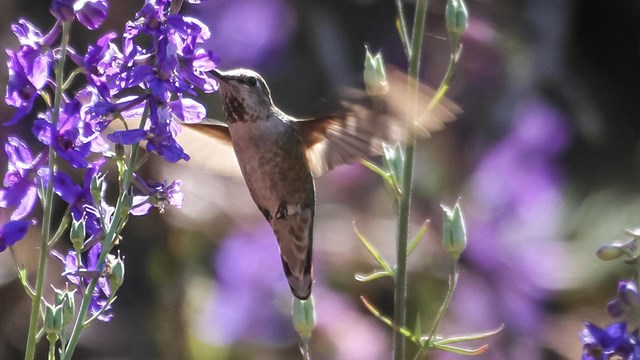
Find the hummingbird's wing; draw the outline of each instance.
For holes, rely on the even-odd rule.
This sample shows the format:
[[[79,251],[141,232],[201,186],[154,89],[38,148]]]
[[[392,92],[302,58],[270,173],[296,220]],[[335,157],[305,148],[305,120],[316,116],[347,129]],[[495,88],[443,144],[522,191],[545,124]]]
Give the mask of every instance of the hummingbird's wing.
[[[190,167],[213,172],[220,175],[241,179],[242,175],[234,152],[228,127],[226,123],[212,118],[206,118],[201,123],[193,124],[179,123],[179,133],[177,137],[177,141],[184,150],[190,157],[188,164]],[[136,113],[132,112],[124,119],[129,129],[137,128],[139,124],[141,113]],[[125,130],[125,125],[120,121],[114,121],[108,126],[111,131]],[[146,142],[140,144],[144,147]]]
[[[444,98],[440,99],[439,104],[426,111],[434,95],[435,91],[424,85],[418,84],[418,95],[409,89],[407,77],[398,71],[391,68],[388,76],[390,87],[389,93],[383,97],[374,99],[366,95],[363,91],[351,90],[347,95],[347,99],[342,102],[343,109],[338,115],[328,116],[295,122],[307,151],[307,158],[314,174],[320,175],[329,171],[337,166],[374,155],[383,154],[382,142],[393,145],[405,142],[408,127],[413,126],[417,135],[426,136],[443,128],[446,122],[452,121],[460,110],[456,105]],[[419,118],[418,122],[414,124],[415,118]]]
[[[185,152],[190,155],[189,166],[207,171],[211,171],[219,175],[227,176],[242,179],[242,174],[235,153],[232,146],[231,137],[226,123],[215,119],[207,118],[200,123],[194,124],[189,124],[181,123],[181,131],[177,138],[178,143],[182,146]]]

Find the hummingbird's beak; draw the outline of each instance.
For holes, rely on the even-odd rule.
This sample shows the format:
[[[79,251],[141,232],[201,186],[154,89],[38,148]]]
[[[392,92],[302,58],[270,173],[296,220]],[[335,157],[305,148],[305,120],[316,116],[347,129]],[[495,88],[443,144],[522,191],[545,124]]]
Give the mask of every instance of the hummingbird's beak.
[[[218,79],[224,82],[228,82],[228,81],[233,79],[233,77],[229,75],[223,73],[215,69],[211,70],[212,75]]]

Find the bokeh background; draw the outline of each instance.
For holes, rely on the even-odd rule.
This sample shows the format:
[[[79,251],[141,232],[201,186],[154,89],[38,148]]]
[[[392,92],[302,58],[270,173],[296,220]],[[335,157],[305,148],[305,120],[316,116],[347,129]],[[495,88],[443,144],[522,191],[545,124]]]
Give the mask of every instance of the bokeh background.
[[[582,350],[577,335],[585,319],[606,326],[605,303],[614,296],[618,278],[631,278],[631,269],[599,261],[593,254],[599,244],[625,238],[624,229],[640,226],[640,3],[636,0],[467,0],[471,18],[458,71],[449,95],[464,111],[455,123],[418,145],[412,214],[413,231],[429,218],[433,226],[410,260],[410,322],[420,321],[426,330],[446,290],[446,259],[440,247],[441,203],[453,204],[460,196],[468,225],[469,247],[463,258],[461,282],[441,332],[448,334],[467,333],[506,325],[504,332],[490,341],[490,350],[480,359],[578,359]],[[198,168],[152,161],[146,170],[152,179],[184,179],[185,207],[130,220],[120,250],[126,259],[126,280],[118,295],[112,323],[92,325],[82,338],[76,359],[300,359],[290,317],[290,298],[273,235],[250,198],[242,182]],[[212,28],[210,46],[221,58],[220,68],[249,67],[264,75],[280,108],[293,115],[312,117],[334,107],[341,89],[361,86],[365,44],[382,52],[386,61],[402,69],[407,66],[394,25],[395,8],[392,0],[211,0],[199,7],[185,6],[184,11],[200,18]],[[394,257],[394,221],[392,198],[378,177],[359,165],[346,166],[318,179],[315,248],[317,327],[310,346],[315,359],[365,360],[390,359],[391,330],[371,316],[357,299],[363,294],[386,314],[392,314],[393,285],[389,278],[367,283],[355,282],[354,273],[371,271],[376,265],[352,232],[352,220],[390,262]],[[20,359],[26,336],[29,302],[16,279],[12,257],[6,252],[0,254],[0,359]],[[432,0],[429,9],[422,81],[436,87],[443,75],[450,54],[443,17],[445,0]],[[2,1],[0,40],[3,48],[17,45],[8,24],[24,16],[44,29],[52,24],[47,1]],[[107,30],[120,31],[143,2],[114,0],[102,31],[88,34],[77,26],[73,44],[78,50]],[[18,260],[34,270],[38,231],[15,246]],[[221,116],[217,95],[205,97],[211,116]],[[0,135],[30,132],[26,120],[23,129],[0,127]],[[52,261],[48,277],[55,280],[63,270]],[[433,352],[430,359],[459,359],[463,357]],[[13,110],[0,106],[0,118],[7,119]],[[413,10],[412,2],[405,3],[409,20]],[[0,72],[0,84],[6,84],[7,72]],[[221,154],[203,154],[217,162]]]

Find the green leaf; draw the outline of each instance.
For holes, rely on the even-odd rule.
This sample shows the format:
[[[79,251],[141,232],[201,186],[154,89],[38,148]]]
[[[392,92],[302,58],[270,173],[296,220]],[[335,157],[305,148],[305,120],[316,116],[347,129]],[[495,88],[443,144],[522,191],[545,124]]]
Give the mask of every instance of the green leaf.
[[[407,329],[403,327],[398,326],[389,318],[385,316],[376,308],[372,305],[362,296],[360,298],[363,303],[368,310],[376,317],[396,331],[397,331],[404,336],[418,345],[423,346],[422,342],[419,336],[417,336]]]
[[[483,333],[472,334],[468,335],[456,336],[437,340],[433,343],[439,345],[444,345],[469,341],[485,339],[498,334],[505,328],[504,323],[497,328]]]
[[[355,274],[355,279],[358,281],[362,282],[366,282],[374,280],[380,278],[388,276],[392,277],[393,275],[383,270],[374,270],[373,272],[369,274],[365,274],[359,273]]]
[[[24,287],[25,291],[30,298],[33,299],[35,295],[35,292],[31,287],[28,281],[28,276],[26,268],[22,266],[17,266],[17,272],[18,278],[23,287]]]
[[[395,272],[391,268],[378,252],[369,242],[364,236],[364,235],[360,233],[354,220],[353,225],[354,231],[358,237],[365,247],[370,253],[374,258],[390,276],[394,276]]]
[[[452,346],[446,345],[437,345],[436,343],[435,348],[439,350],[445,351],[462,355],[470,356],[474,356],[479,355],[483,353],[490,347],[486,344],[474,349],[469,349]]]
[[[430,224],[430,220],[428,218],[419,229],[412,239],[407,248],[407,257],[410,255],[419,243],[422,240],[426,233]]]
[[[67,211],[61,220],[60,224],[57,229],[56,232],[51,239],[47,245],[51,246],[57,242],[62,236],[65,232],[70,222],[70,215],[69,211]]]
[[[394,180],[396,184],[403,184],[404,164],[404,155],[402,149],[402,147],[398,144],[392,147],[385,143],[383,143],[384,160],[388,168],[390,173]],[[401,186],[398,186],[399,191],[402,192]]]

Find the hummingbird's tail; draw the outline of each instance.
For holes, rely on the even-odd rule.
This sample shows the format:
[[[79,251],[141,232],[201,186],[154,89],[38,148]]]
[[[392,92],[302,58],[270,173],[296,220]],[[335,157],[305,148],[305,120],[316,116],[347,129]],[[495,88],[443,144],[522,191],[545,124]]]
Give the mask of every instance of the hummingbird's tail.
[[[312,250],[314,209],[314,207],[298,209],[299,212],[286,214],[280,219],[277,213],[271,222],[272,227],[278,241],[284,271],[292,293],[298,299],[305,300],[310,296],[313,280]]]

